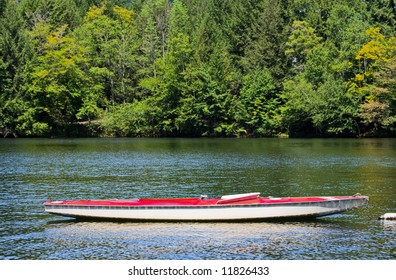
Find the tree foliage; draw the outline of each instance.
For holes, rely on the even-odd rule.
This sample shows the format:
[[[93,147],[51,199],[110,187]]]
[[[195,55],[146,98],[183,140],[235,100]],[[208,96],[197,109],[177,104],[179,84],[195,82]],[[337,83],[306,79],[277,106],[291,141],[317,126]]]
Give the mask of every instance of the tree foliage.
[[[94,135],[123,136],[212,136],[259,137],[286,134],[293,136],[373,136],[395,135],[396,113],[396,9],[394,1],[370,1],[248,0],[244,1],[188,0],[156,0],[138,1],[116,0],[0,0],[0,133],[4,136],[34,136],[67,135],[76,126],[89,126]]]

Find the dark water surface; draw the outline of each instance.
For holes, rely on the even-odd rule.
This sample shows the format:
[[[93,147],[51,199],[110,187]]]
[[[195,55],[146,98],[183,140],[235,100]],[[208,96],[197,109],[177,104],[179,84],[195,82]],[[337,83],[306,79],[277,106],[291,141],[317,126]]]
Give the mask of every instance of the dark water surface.
[[[389,212],[396,212],[396,139],[0,139],[0,259],[169,259],[291,259],[295,260],[316,259],[396,259],[396,222],[378,220],[379,215]],[[54,216],[45,213],[42,204],[46,200],[127,198],[146,197],[194,197],[204,194],[216,197],[220,195],[259,191],[264,196],[352,195],[358,193],[370,196],[369,207],[316,220],[296,222],[222,223],[142,223],[76,222],[71,219]]]

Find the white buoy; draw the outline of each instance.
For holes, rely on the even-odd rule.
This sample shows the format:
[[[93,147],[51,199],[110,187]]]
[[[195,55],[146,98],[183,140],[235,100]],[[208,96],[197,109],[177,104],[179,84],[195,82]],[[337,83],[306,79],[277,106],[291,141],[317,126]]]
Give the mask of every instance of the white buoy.
[[[396,220],[396,213],[387,213],[381,216],[380,217],[379,219],[384,220]]]

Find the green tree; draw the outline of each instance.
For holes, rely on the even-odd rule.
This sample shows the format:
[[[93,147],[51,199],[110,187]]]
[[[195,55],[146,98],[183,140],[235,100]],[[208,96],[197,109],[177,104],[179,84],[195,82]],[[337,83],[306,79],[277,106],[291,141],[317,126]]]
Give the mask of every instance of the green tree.
[[[3,85],[3,93],[7,93],[8,97],[12,98],[17,96],[20,92],[27,72],[29,71],[30,61],[32,60],[33,54],[31,49],[32,47],[28,34],[25,28],[25,24],[21,16],[20,10],[17,1],[13,0],[7,0],[3,15],[0,19],[0,56],[3,61],[3,72],[2,76],[7,77],[6,79],[12,83],[6,82]]]
[[[385,34],[389,36],[394,35],[394,31],[396,28],[396,4],[394,0],[375,0],[371,1],[367,1],[366,3],[372,19],[376,26],[379,26],[383,30]]]
[[[284,77],[287,64],[285,54],[285,45],[284,43],[287,39],[286,32],[285,11],[281,1],[277,0],[263,0],[259,2],[256,9],[251,10],[250,26],[247,31],[248,36],[245,49],[245,53],[242,58],[242,62],[245,68],[249,70],[257,67],[262,68],[267,68],[276,79],[280,79]]]
[[[168,48],[163,59],[157,61],[161,65],[162,79],[158,96],[163,108],[165,109],[164,113],[162,117],[165,131],[171,132],[176,128],[174,123],[178,113],[177,112],[184,89],[186,68],[189,66],[190,58],[191,54],[190,41],[188,34],[188,15],[183,5],[179,1],[175,1],[170,12],[169,34],[167,40],[167,46]]]
[[[6,0],[3,4],[2,16],[0,18],[0,115],[0,131],[3,131],[3,135],[30,135],[34,133],[31,127],[34,122],[34,118],[35,114],[34,105],[29,102],[29,97],[25,91],[28,80],[29,73],[31,70],[31,66],[34,55],[32,48],[32,44],[22,17],[20,7],[17,0]]]
[[[307,22],[303,21],[293,21],[292,27],[290,35],[286,44],[286,54],[293,67],[296,72],[301,72],[304,70],[304,66],[306,62],[307,57],[311,51],[321,43],[323,39],[315,34],[315,29],[310,26]]]
[[[31,74],[31,84],[28,90],[32,98],[42,110],[43,115],[46,115],[50,125],[64,126],[76,120],[76,116],[82,105],[82,100],[88,92],[89,81],[85,72],[84,68],[87,62],[84,56],[84,50],[76,44],[76,39],[65,35],[67,26],[65,25],[48,34],[46,41],[43,43],[39,42],[40,39],[34,29],[32,33],[37,42],[38,55],[36,64]],[[41,30],[43,24],[45,29],[50,30],[45,22],[39,22],[36,27],[37,30]]]
[[[223,84],[218,82],[216,78],[212,75],[213,71],[209,65],[202,65],[202,67],[193,69],[187,72],[186,76],[187,86],[186,93],[183,97],[176,122],[176,127],[181,127],[183,131],[196,136],[237,136],[240,132],[239,128],[234,121],[235,108],[235,97],[226,89],[224,89]]]
[[[79,25],[81,21],[81,17],[75,2],[75,0],[21,0],[21,6],[22,12],[25,18],[25,20],[29,28],[33,28],[39,21],[44,21],[54,26],[58,27],[67,24],[70,28],[74,28]]]
[[[358,129],[356,120],[358,112],[357,100],[352,94],[348,93],[345,85],[343,82],[336,79],[332,76],[327,76],[322,84],[318,89],[315,95],[317,95],[312,100],[310,112],[313,125],[316,130],[319,131],[319,135],[344,136],[354,135],[358,133]]]
[[[281,108],[282,125],[290,136],[303,136],[312,133],[313,125],[311,119],[311,113],[309,104],[313,102],[311,100],[315,96],[315,92],[313,88],[313,85],[304,79],[303,75],[299,74],[292,79],[284,82],[284,90],[280,96],[283,100],[283,104]]]
[[[135,53],[137,48],[136,35],[134,23],[134,12],[130,10],[117,6],[112,7],[107,6],[105,2],[102,6],[92,6],[86,15],[82,24],[75,32],[78,42],[87,50],[86,55],[90,63],[90,72],[98,87],[98,91],[101,89],[113,105],[123,102],[127,102],[133,100],[136,94],[135,89],[136,82],[135,75],[137,66]]]
[[[334,7],[341,2],[337,0],[318,0],[314,1],[308,0],[288,0],[287,3],[287,8],[288,18],[291,22],[295,21],[299,21],[306,22],[310,26],[314,27],[318,37],[326,38],[327,24],[327,19],[331,16],[333,7]],[[351,8],[357,8],[357,1],[351,0],[346,2],[356,1]]]
[[[364,102],[360,106],[360,114],[366,133],[373,135],[386,134],[386,131],[394,131],[394,125],[396,122],[395,112],[396,114],[396,84],[395,80],[396,60],[396,37],[387,38],[380,32],[380,28],[371,28],[367,30],[367,34],[371,39],[369,42],[363,45],[356,55],[356,59],[359,64],[363,66],[361,72],[356,74],[350,83],[350,88],[352,92],[364,98]]]
[[[253,71],[245,76],[243,86],[241,90],[240,97],[242,105],[241,107],[241,111],[237,113],[244,128],[246,128],[248,135],[259,136],[270,136],[275,135],[279,126],[277,109],[279,102],[276,97],[275,92],[275,84],[271,75],[267,69],[257,69]]]
[[[146,99],[142,101],[135,100],[134,102],[122,104],[112,107],[110,109],[104,116],[101,126],[104,130],[106,135],[113,136],[131,136],[135,137],[150,136],[156,136],[158,132],[157,131],[153,120],[158,113],[155,105],[151,103],[151,99]]]
[[[157,25],[152,11],[153,9],[153,1],[146,1],[143,6],[137,20],[138,20],[139,54],[137,60],[140,67],[137,72],[139,79],[139,83],[141,94],[145,97],[155,91],[156,85],[160,82],[157,79],[158,69],[157,60],[162,57],[160,39],[157,35]]]
[[[284,100],[284,104],[281,108],[283,121],[288,133],[293,136],[322,135],[354,135],[358,130],[357,125],[355,120],[357,116],[358,112],[357,102],[351,94],[347,94],[345,86],[342,82],[336,80],[331,76],[326,76],[324,81],[317,89],[300,74],[293,79],[285,82],[282,97]]]
[[[361,45],[367,42],[365,31],[369,26],[369,16],[362,1],[353,1],[349,2],[336,3],[331,10],[331,13],[327,21],[327,28],[325,32],[327,39],[326,44],[331,57],[330,66],[336,76],[347,82],[354,74],[354,69],[350,67],[350,62],[353,61],[355,56]]]

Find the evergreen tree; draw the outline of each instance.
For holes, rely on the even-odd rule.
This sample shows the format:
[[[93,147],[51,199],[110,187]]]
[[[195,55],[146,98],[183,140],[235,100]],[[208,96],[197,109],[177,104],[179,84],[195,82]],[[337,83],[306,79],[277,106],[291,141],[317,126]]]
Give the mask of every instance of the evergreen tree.
[[[1,18],[0,19],[0,77],[1,81],[0,92],[0,131],[3,131],[4,136],[8,135],[35,134],[31,128],[34,122],[34,113],[35,115],[34,104],[29,103],[29,96],[24,92],[28,83],[28,77],[31,70],[31,62],[34,56],[31,41],[21,14],[18,1],[14,0],[7,0],[4,4]]]
[[[287,38],[286,33],[285,11],[280,0],[261,0],[258,5],[257,8],[252,11],[251,24],[248,30],[247,30],[249,38],[247,40],[245,50],[245,54],[242,58],[243,64],[246,69],[254,71],[257,67],[262,68],[266,68],[271,71],[271,74],[278,79],[283,78],[286,72],[287,64],[285,57],[285,42]]]
[[[25,20],[29,28],[33,28],[40,21],[44,21],[50,24],[55,27],[62,26],[66,24],[72,29],[79,25],[81,21],[81,17],[75,2],[74,0],[21,0],[21,6],[22,12],[25,18]]]

